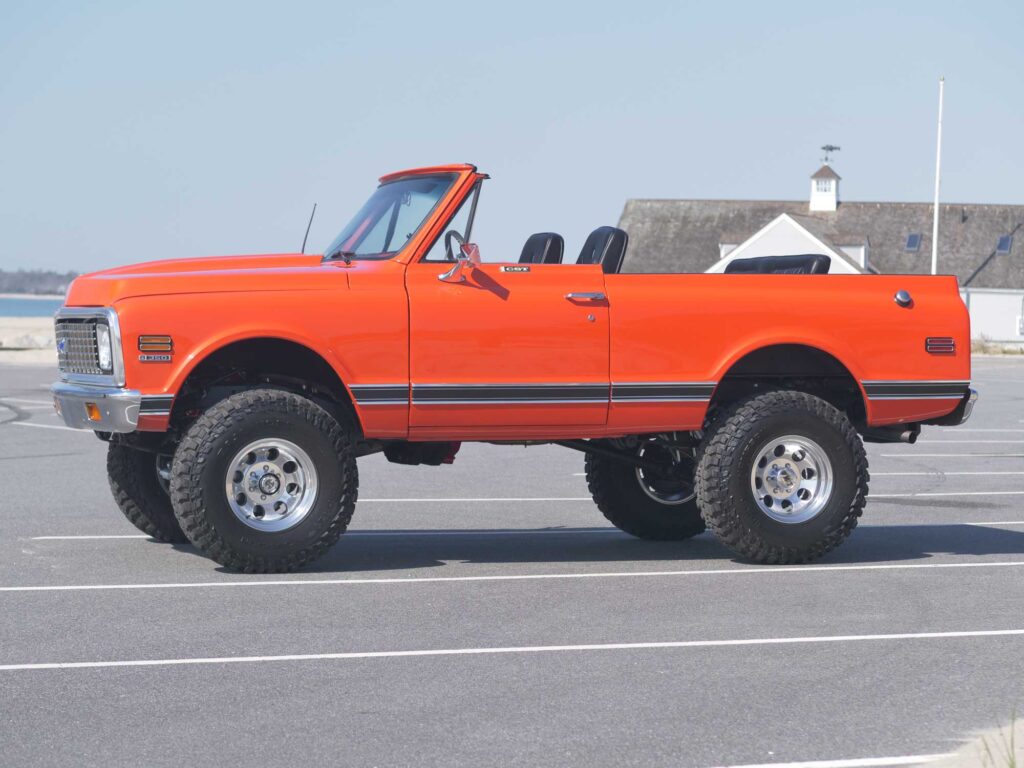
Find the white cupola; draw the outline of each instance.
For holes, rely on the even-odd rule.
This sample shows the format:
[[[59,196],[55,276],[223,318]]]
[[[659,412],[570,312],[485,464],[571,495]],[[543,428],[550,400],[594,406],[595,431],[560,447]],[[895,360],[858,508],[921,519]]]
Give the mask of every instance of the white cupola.
[[[838,190],[840,176],[826,162],[820,169],[811,176],[810,211],[836,212],[839,199]]]

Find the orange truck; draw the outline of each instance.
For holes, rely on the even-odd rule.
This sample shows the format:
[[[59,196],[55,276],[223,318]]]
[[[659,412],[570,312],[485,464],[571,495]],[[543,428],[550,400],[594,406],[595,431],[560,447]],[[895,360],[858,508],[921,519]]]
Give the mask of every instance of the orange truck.
[[[482,262],[471,233],[485,174],[465,163],[384,175],[375,191],[323,255],[265,255],[157,261],[99,272],[75,279],[55,322],[60,375],[52,389],[56,409],[70,427],[94,430],[108,445],[107,470],[114,497],[129,521],[158,540],[189,541],[224,566],[249,572],[291,571],[321,556],[347,529],[357,500],[357,457],[381,451],[392,463],[441,465],[453,461],[461,443],[555,444],[584,453],[587,483],[598,508],[616,527],[644,539],[680,541],[708,529],[742,558],[759,563],[804,563],[831,551],[853,531],[865,505],[869,476],[863,441],[914,442],[923,424],[957,425],[971,413],[969,317],[953,276],[827,275],[827,257],[811,255],[736,261],[726,274],[620,274],[629,239],[624,231],[604,226],[592,233],[575,263],[562,264],[563,240],[552,232],[530,236],[518,261]]]

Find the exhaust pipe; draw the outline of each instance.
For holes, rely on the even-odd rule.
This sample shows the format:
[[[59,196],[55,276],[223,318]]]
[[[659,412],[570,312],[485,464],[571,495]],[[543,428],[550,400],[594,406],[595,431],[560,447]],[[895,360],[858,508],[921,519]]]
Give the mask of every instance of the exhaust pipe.
[[[921,424],[914,424],[909,426],[903,425],[891,427],[867,428],[862,433],[863,438],[866,442],[881,443],[904,443],[915,444],[921,432]]]

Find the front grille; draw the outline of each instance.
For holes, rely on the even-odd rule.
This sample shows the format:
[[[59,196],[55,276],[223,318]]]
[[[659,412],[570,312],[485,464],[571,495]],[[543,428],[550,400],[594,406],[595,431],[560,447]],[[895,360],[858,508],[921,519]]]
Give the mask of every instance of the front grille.
[[[99,366],[96,332],[97,319],[92,318],[84,319],[58,319],[55,324],[55,336],[58,355],[59,368],[62,373],[101,375],[105,374]]]

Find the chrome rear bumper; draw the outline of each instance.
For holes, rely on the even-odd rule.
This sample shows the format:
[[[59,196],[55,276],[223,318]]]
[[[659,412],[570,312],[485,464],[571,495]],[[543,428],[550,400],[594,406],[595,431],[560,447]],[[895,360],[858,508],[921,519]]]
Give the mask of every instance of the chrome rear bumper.
[[[66,425],[72,428],[106,432],[134,432],[137,427],[142,395],[138,391],[114,387],[93,386],[58,382],[51,386],[55,409]]]
[[[965,396],[960,405],[955,413],[962,411],[959,424],[963,424],[970,418],[975,404],[978,398],[978,393],[975,389],[971,388]]]

